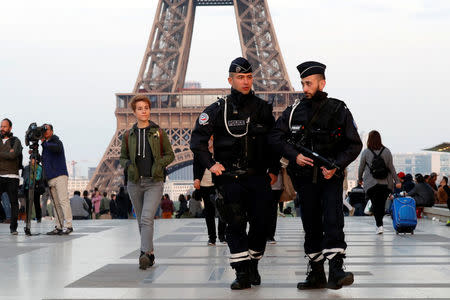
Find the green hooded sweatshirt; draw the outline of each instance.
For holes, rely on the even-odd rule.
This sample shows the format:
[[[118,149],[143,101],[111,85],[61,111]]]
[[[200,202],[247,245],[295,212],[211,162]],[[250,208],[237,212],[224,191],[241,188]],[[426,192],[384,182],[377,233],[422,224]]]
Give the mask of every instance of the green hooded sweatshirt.
[[[150,128],[147,132],[147,137],[153,156],[153,163],[151,169],[151,173],[154,181],[164,181],[165,177],[165,169],[175,158],[167,133],[163,129],[159,130],[159,126],[150,120]],[[140,176],[136,162],[137,138],[137,123],[129,130],[128,143],[128,149],[125,142],[125,137],[126,133],[124,133],[122,141],[120,160],[120,164],[125,168],[128,168],[128,180],[134,183],[138,182]],[[163,153],[160,152],[161,147],[160,140],[162,137],[162,145]]]

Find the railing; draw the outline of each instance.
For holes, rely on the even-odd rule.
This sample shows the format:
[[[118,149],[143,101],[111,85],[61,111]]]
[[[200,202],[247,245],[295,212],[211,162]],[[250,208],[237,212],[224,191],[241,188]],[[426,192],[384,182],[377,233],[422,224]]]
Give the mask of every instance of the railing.
[[[225,95],[226,95],[228,90],[190,90],[177,93],[143,93],[151,100],[151,109],[183,109],[188,108],[192,109],[194,108],[201,109],[213,103]],[[295,99],[300,97],[302,93],[300,92],[256,92],[256,95],[263,99],[272,103],[274,107],[285,107],[293,103]],[[129,109],[129,103],[134,94],[116,94],[117,101],[116,102],[117,109]]]

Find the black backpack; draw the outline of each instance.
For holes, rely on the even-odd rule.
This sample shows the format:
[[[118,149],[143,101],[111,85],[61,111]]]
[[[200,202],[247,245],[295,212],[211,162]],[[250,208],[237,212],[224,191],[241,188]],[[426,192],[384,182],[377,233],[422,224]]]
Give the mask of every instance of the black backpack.
[[[376,155],[370,148],[369,150],[373,153],[374,157],[370,166],[370,171],[372,175],[375,179],[386,179],[389,173],[389,170],[386,165],[381,155],[385,147],[383,147],[378,155]]]

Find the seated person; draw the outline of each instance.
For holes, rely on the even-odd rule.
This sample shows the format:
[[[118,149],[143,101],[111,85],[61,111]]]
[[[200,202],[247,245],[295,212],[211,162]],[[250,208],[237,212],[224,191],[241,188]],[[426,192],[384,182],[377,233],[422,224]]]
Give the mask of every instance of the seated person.
[[[364,216],[364,210],[366,203],[366,197],[365,192],[362,186],[358,183],[358,185],[352,189],[349,193],[349,202],[355,209],[354,216]]]
[[[72,212],[73,220],[77,220],[88,219],[90,214],[89,209],[89,207],[85,200],[79,195],[81,195],[80,191],[74,191],[74,195],[70,200],[70,205]]]
[[[434,192],[430,185],[426,183],[424,178],[422,174],[419,173],[415,175],[416,184],[413,189],[408,192],[407,195],[413,198],[416,202],[416,207],[417,217],[420,218],[424,207],[430,207],[434,205]]]

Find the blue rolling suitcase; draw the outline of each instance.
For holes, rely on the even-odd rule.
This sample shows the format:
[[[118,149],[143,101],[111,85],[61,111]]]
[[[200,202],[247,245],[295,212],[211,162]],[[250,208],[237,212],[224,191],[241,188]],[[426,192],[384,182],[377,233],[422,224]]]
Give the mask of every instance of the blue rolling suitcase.
[[[393,202],[392,211],[393,226],[397,234],[402,233],[409,233],[414,234],[414,230],[417,224],[416,207],[414,198],[409,197],[401,197],[397,198],[394,198]]]

